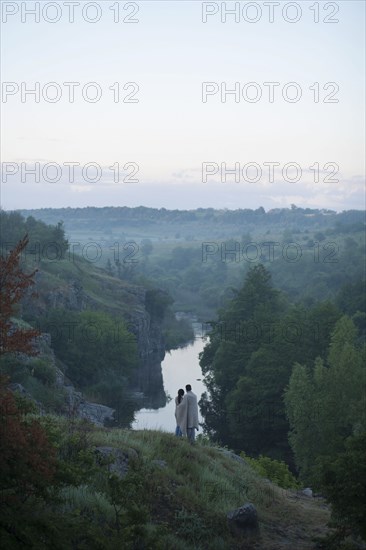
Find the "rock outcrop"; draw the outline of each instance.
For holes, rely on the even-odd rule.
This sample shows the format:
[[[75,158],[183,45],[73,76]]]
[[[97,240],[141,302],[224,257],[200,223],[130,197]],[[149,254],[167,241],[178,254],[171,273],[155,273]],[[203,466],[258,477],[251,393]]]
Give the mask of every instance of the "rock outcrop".
[[[67,281],[60,279],[60,284],[51,288],[47,280],[48,274],[40,270],[36,275],[36,287],[32,289],[37,293],[37,298],[30,294],[22,305],[35,316],[42,315],[51,308],[64,309],[75,311],[94,310],[104,311],[124,321],[128,330],[136,337],[139,359],[139,365],[131,382],[131,392],[142,392],[147,398],[144,402],[144,406],[148,406],[150,402],[154,402],[158,406],[165,404],[165,396],[163,386],[161,363],[165,355],[165,346],[160,319],[155,317],[148,312],[145,305],[146,291],[144,287],[131,284],[109,276],[100,270],[94,270],[91,275],[86,271],[80,274],[80,278],[71,278]],[[86,291],[83,286],[83,278],[87,274],[88,278],[92,277],[93,282],[100,292]],[[88,408],[90,415],[95,416]],[[75,266],[80,270],[76,261]],[[82,403],[81,409],[85,410]]]
[[[234,535],[247,537],[256,536],[259,534],[259,528],[257,511],[254,505],[250,503],[246,503],[245,505],[228,513],[227,516],[228,525],[230,530]]]
[[[63,386],[67,392],[68,398],[68,409],[67,411],[68,415],[73,416],[87,420],[98,426],[103,427],[107,421],[113,422],[115,410],[105,405],[89,402],[83,396],[81,392],[77,392],[72,385]]]
[[[65,403],[63,407],[63,412],[66,416],[85,419],[97,426],[103,427],[107,421],[113,422],[115,410],[113,408],[97,403],[93,403],[86,400],[81,392],[77,391],[73,385],[67,378],[60,368],[56,364],[56,358],[53,350],[51,346],[52,343],[50,334],[46,333],[42,333],[35,343],[39,353],[38,357],[46,359],[48,364],[52,367],[55,373],[55,388],[61,391],[64,395]],[[38,407],[41,413],[45,412],[43,406],[34,400],[30,394],[19,384],[10,384],[9,389],[16,391],[24,397],[33,400]],[[25,361],[30,360],[25,356]]]
[[[140,366],[133,381],[136,391],[141,391],[145,394],[155,394],[162,390],[163,386],[163,382],[161,364],[165,356],[165,345],[160,322],[149,314],[145,308],[145,300],[146,290],[142,287],[131,287],[129,291],[135,298],[138,305],[135,309],[126,313],[125,318],[128,330],[136,337],[140,361]]]
[[[135,460],[138,456],[136,451],[133,449],[129,449],[125,451],[116,448],[110,447],[96,447],[95,449],[96,459],[97,463],[102,466],[106,467],[111,474],[116,474],[121,480],[125,477],[128,471],[129,463],[131,460]]]

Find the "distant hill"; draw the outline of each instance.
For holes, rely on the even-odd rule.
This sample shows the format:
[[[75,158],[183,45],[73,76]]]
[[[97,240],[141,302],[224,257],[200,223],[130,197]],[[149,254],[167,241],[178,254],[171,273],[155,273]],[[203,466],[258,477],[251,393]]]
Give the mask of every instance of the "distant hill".
[[[59,209],[47,208],[20,211],[23,216],[32,216],[47,223],[55,224],[63,219],[67,230],[105,230],[109,228],[113,230],[122,227],[140,227],[163,230],[165,226],[197,229],[198,234],[202,235],[209,234],[208,230],[212,227],[216,229],[218,225],[224,228],[229,226],[244,227],[249,231],[259,225],[263,231],[275,227],[282,228],[294,225],[299,228],[319,227],[328,228],[336,224],[348,226],[353,225],[364,226],[365,218],[365,210],[351,210],[338,213],[332,210],[304,208],[299,208],[294,205],[291,209],[285,208],[272,209],[266,212],[262,206],[257,209],[218,210],[211,208],[201,208],[194,210],[173,210],[150,208],[141,206],[133,208],[127,207],[107,207],[63,208]]]

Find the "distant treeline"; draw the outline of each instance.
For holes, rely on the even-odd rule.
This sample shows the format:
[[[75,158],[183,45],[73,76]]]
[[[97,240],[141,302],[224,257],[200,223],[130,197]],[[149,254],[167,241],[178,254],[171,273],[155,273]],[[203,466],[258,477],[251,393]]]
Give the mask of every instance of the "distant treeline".
[[[86,226],[90,223],[94,229],[108,225],[118,225],[123,222],[134,223],[139,225],[163,222],[167,223],[178,224],[189,222],[214,223],[236,225],[244,223],[257,222],[268,224],[285,224],[294,222],[310,226],[320,222],[321,226],[333,226],[337,224],[346,226],[353,225],[352,230],[358,230],[365,225],[365,210],[350,210],[339,213],[326,209],[300,208],[292,204],[291,208],[277,208],[266,211],[262,206],[256,209],[240,209],[234,210],[207,208],[200,208],[193,210],[170,210],[163,208],[158,209],[141,206],[133,208],[127,207],[107,207],[63,208],[59,209],[47,208],[32,210],[22,210],[21,212],[25,217],[30,215],[51,223],[55,223],[55,219],[62,219],[65,223],[72,221]]]
[[[63,222],[59,221],[54,225],[48,225],[44,222],[36,219],[29,215],[26,220],[19,212],[7,212],[0,209],[0,239],[1,253],[6,253],[14,247],[27,234],[29,238],[28,250],[32,250],[32,253],[36,256],[41,254],[43,247],[49,248],[53,247],[53,255],[61,259],[68,248],[68,243],[63,226]]]

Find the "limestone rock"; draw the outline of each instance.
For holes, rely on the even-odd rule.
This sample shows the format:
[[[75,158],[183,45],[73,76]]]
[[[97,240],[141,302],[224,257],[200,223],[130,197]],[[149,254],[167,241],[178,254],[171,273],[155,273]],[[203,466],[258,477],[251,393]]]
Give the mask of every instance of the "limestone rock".
[[[259,529],[257,511],[253,504],[247,503],[239,508],[232,511],[227,514],[227,519],[229,528],[232,534],[240,536],[255,536],[259,534]]]
[[[78,417],[86,419],[98,426],[104,426],[106,420],[113,421],[114,409],[104,405],[96,403],[93,403],[83,400],[79,403],[78,410]]]
[[[241,457],[233,452],[226,449],[219,449],[224,455],[236,461],[246,465],[247,464],[245,460]]]
[[[123,451],[119,449],[111,447],[105,447],[101,446],[95,448],[96,458],[98,463],[107,467],[110,473],[116,474],[122,480],[127,474],[129,465],[129,461],[134,459],[138,456],[134,449],[128,449],[127,451]]]

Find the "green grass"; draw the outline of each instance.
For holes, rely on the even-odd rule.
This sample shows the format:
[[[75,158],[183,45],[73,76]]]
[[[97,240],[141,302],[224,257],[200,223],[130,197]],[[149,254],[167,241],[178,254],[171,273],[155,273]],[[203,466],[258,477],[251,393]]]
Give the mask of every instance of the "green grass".
[[[128,292],[130,286],[127,282],[111,277],[102,269],[80,257],[76,256],[70,258],[66,257],[64,260],[50,261],[43,259],[36,267],[34,263],[28,266],[31,268],[38,267],[42,275],[42,282],[41,284],[42,292],[58,289],[64,289],[66,295],[68,291],[68,285],[72,282],[77,281],[81,284],[83,291],[88,297],[99,308],[103,310],[107,310],[117,315],[122,315],[133,307],[137,307],[135,296]]]
[[[206,441],[191,446],[186,439],[162,432],[150,430],[139,431],[115,429],[97,429],[91,434],[91,443],[98,446],[109,446],[124,450],[133,449],[138,453],[141,467],[140,472],[144,487],[145,501],[150,510],[153,521],[169,527],[165,548],[170,548],[167,541],[175,541],[176,548],[180,548],[179,544],[185,539],[185,548],[251,548],[248,541],[243,546],[229,534],[226,522],[226,513],[248,502],[252,502],[256,506],[260,520],[262,545],[252,547],[271,549],[271,531],[273,523],[282,522],[289,530],[289,539],[296,537],[297,523],[302,521],[306,526],[308,542],[314,535],[313,531],[326,530],[325,525],[329,515],[328,511],[314,504],[305,518],[300,498],[295,491],[283,489],[259,476],[249,464],[236,461],[216,447],[208,445]],[[163,460],[167,463],[164,469],[152,461]],[[293,548],[311,548],[294,542]]]

